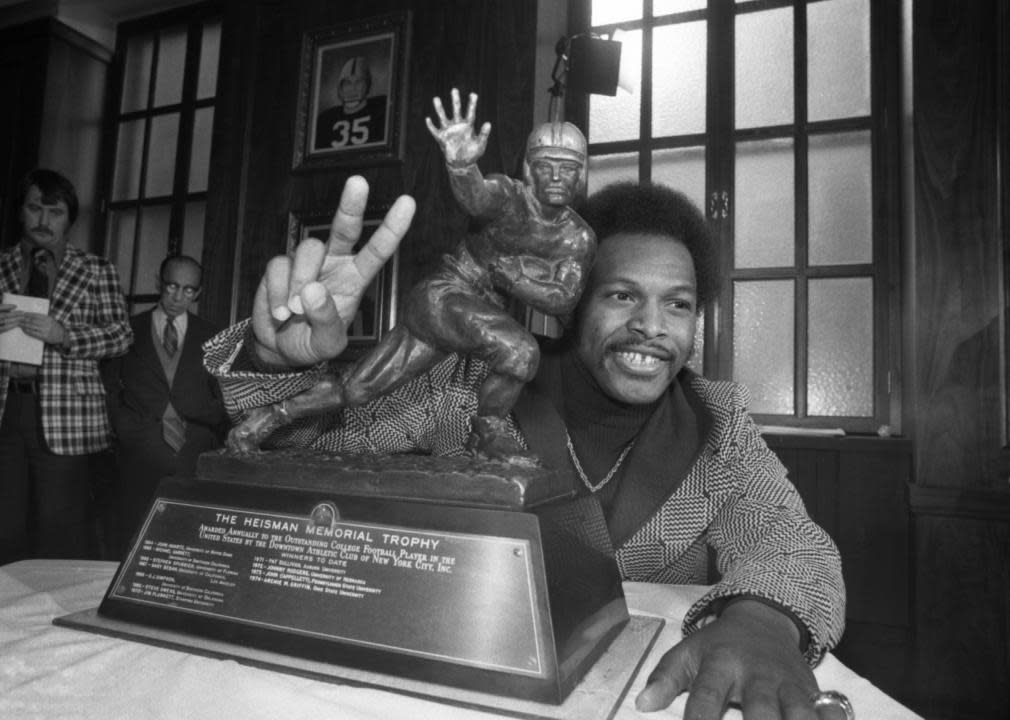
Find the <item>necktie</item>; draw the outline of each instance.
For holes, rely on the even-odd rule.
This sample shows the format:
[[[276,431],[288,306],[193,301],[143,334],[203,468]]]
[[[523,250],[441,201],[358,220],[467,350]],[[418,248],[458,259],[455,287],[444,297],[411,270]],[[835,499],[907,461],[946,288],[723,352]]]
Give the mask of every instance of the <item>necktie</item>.
[[[41,266],[41,258],[35,257],[32,262],[30,272],[26,293],[29,296],[46,298],[49,297],[49,281],[48,277]]]
[[[174,324],[173,318],[169,317],[166,320],[163,336],[163,345],[165,350],[170,357],[174,356],[178,348],[178,334]]]
[[[166,443],[177,453],[185,443],[186,423],[176,412],[173,406],[169,403],[163,416],[162,421],[163,430],[162,435]]]

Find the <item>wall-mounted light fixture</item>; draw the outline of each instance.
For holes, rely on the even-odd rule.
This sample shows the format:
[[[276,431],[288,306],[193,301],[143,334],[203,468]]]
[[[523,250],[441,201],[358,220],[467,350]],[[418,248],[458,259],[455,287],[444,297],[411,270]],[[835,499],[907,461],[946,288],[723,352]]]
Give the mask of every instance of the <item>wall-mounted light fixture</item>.
[[[557,57],[551,76],[553,83],[550,91],[549,119],[553,122],[563,120],[562,101],[566,91],[614,96],[617,92],[620,78],[621,42],[594,35],[580,34],[560,38],[555,47]]]

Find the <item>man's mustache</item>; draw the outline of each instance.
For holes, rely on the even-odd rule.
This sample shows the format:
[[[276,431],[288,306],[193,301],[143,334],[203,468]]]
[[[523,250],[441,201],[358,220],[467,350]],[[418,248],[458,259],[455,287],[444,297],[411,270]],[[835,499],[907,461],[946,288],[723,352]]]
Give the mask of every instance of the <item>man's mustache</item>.
[[[660,360],[669,362],[675,359],[676,355],[675,353],[659,344],[628,339],[615,341],[606,346],[606,351],[618,353],[623,352],[643,352],[657,356]]]
[[[41,226],[39,226],[32,229],[31,232],[36,233],[41,233],[49,235],[53,234],[49,228]]]

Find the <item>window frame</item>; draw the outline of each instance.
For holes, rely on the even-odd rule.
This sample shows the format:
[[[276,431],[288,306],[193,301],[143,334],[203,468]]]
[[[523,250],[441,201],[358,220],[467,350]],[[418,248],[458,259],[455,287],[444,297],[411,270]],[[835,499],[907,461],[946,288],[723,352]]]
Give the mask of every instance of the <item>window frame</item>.
[[[180,254],[187,204],[207,201],[209,190],[192,191],[188,189],[196,111],[214,107],[217,122],[218,89],[209,97],[197,99],[202,45],[203,28],[215,21],[224,26],[224,10],[221,2],[215,0],[178,8],[120,23],[117,27],[116,47],[111,66],[109,89],[107,94],[103,141],[101,191],[101,234],[103,251],[109,255],[109,220],[113,213],[135,209],[133,238],[142,238],[143,208],[169,207],[168,254]],[[179,125],[172,190],[169,195],[145,196],[152,119],[171,114],[179,114]],[[185,25],[187,40],[180,102],[153,107],[162,30]],[[137,198],[113,200],[119,131],[122,123],[144,119],[143,147],[139,170],[139,189]],[[122,111],[122,101],[129,42],[133,38],[148,34],[155,36],[145,105],[143,109]],[[160,296],[156,293],[133,292],[138,282],[138,260],[141,254],[134,248],[129,275],[121,279],[128,306],[132,312],[139,306],[157,302]],[[220,87],[221,76],[219,59],[217,81]]]
[[[653,152],[670,148],[705,147],[705,212],[720,247],[723,290],[705,313],[703,365],[709,377],[731,379],[733,375],[733,287],[736,280],[794,278],[794,414],[753,414],[760,424],[810,428],[841,428],[848,433],[864,434],[901,431],[901,244],[900,211],[901,149],[900,134],[901,69],[900,0],[870,0],[870,115],[853,118],[807,121],[807,32],[805,7],[823,0],[709,0],[707,8],[651,18],[653,0],[643,0],[643,19],[590,27],[591,0],[569,0],[569,34],[642,30],[641,105],[639,139],[589,144],[589,154],[638,153],[639,182],[651,179]],[[870,277],[873,285],[873,414],[865,417],[811,416],[807,414],[808,279],[824,277]],[[809,189],[807,183],[808,137],[854,130],[871,132],[871,163],[872,261],[866,264],[808,266],[807,251]],[[744,140],[783,138],[792,140],[795,175],[795,260],[792,268],[734,269],[734,169],[737,143]],[[792,123],[778,126],[734,129],[734,35],[736,14],[793,7],[794,116]],[[707,20],[706,131],[701,133],[660,138],[652,138],[652,26]],[[589,96],[572,93],[566,96],[566,115],[589,135]]]

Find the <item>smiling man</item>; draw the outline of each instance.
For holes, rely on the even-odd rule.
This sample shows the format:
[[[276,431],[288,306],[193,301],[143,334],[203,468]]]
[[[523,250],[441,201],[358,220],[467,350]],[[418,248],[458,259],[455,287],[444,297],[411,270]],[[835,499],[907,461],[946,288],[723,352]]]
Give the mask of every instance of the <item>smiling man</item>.
[[[809,518],[782,465],[764,443],[746,411],[747,392],[735,383],[707,381],[684,367],[693,351],[699,313],[717,294],[719,281],[713,243],[700,212],[682,195],[664,187],[615,183],[593,196],[580,212],[597,233],[600,248],[572,330],[553,353],[545,353],[543,371],[529,389],[549,400],[532,418],[560,414],[567,437],[560,440],[519,415],[520,426],[534,449],[549,457],[550,446],[563,442],[582,489],[600,499],[623,578],[631,581],[716,584],[688,613],[684,626],[685,641],[666,652],[637,701],[639,710],[661,710],[682,692],[690,692],[684,717],[717,720],[730,703],[742,707],[745,718],[815,718],[812,699],[817,687],[810,667],[842,637],[845,599],[838,555],[833,542]],[[709,552],[714,555],[718,577],[708,576]]]
[[[570,479],[579,492],[599,498],[623,579],[659,583],[713,584],[711,590],[686,614],[683,641],[665,653],[636,702],[643,712],[666,707],[678,694],[689,692],[685,718],[719,720],[728,704],[742,707],[745,718],[814,720],[817,685],[811,669],[842,636],[845,600],[839,556],[833,541],[807,516],[800,497],[747,413],[748,392],[738,384],[706,380],[684,367],[692,352],[698,316],[719,290],[714,244],[702,215],[683,195],[661,186],[615,184],[593,195],[579,211],[598,237],[598,253],[569,331],[558,341],[543,343],[537,375],[523,390],[506,424],[515,442]],[[375,402],[295,423],[273,440],[278,446],[299,445],[334,452],[463,454],[481,387],[491,372],[488,364],[471,356],[449,355],[425,373]],[[232,327],[208,343],[207,367],[220,378],[233,421],[297,383],[312,385],[314,372],[292,372],[306,363],[305,348],[340,348],[341,311],[337,303],[349,286],[347,280],[318,269],[311,283],[293,274],[281,284],[300,298],[305,314],[300,341],[284,346],[262,330],[262,318]],[[362,253],[369,259],[390,257],[409,224],[414,206],[399,200]],[[368,191],[362,180],[352,179],[346,186],[333,231],[356,241]],[[256,345],[272,341],[276,374],[257,371]],[[365,287],[381,262],[352,284]]]
[[[655,401],[664,393],[693,350],[698,302],[691,253],[684,244],[655,234],[626,232],[614,238],[603,248],[594,269],[592,291],[584,302],[577,353],[605,394],[617,400],[632,404],[647,404]]]

